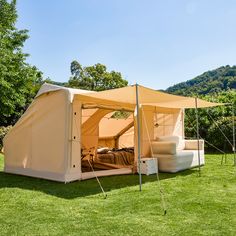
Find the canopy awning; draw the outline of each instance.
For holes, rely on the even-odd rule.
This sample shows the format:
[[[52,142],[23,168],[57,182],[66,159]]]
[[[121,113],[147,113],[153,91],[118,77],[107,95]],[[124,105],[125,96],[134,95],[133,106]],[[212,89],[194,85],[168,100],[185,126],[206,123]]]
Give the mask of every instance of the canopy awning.
[[[107,90],[98,92],[85,90],[75,89],[53,85],[45,83],[40,89],[36,97],[36,98],[46,93],[50,92],[54,92],[60,90],[65,90],[68,94],[70,102],[77,99],[88,105],[94,105],[107,106],[111,108],[123,109],[134,110],[136,105],[136,86],[134,85],[129,86],[115,89]],[[187,97],[169,94],[148,88],[138,85],[139,100],[139,104],[144,105],[148,105],[157,107],[177,109],[180,108],[196,108],[196,102],[195,98],[191,97]],[[225,105],[224,103],[216,103],[210,102],[197,98],[197,107],[199,108],[212,107],[216,106]]]
[[[102,105],[114,106],[121,107],[134,108],[136,104],[136,89],[134,85],[121,88],[108,90],[94,93],[94,92],[84,94],[76,95],[77,97],[89,103],[96,103]],[[147,105],[166,108],[196,108],[196,99],[192,97],[187,97],[175,95],[170,94],[158,91],[138,85],[139,97],[139,104],[143,105]],[[221,105],[225,105],[222,103],[214,103],[210,102],[197,98],[197,107],[199,108],[212,107]]]

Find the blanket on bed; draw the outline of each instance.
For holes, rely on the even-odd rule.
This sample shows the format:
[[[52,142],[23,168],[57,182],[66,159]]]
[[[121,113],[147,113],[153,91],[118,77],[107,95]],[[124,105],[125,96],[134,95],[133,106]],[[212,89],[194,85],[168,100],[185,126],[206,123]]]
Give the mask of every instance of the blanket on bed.
[[[97,154],[96,158],[95,156],[94,162],[99,162],[111,164],[126,166],[126,165],[128,166],[133,165],[134,161],[134,153],[125,151],[111,151],[105,154]]]

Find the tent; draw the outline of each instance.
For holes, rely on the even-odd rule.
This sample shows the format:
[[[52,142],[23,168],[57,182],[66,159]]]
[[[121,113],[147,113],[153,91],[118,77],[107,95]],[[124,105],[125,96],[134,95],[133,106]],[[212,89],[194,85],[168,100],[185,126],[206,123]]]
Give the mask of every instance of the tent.
[[[31,176],[63,182],[67,182],[86,179],[98,176],[102,176],[137,172],[137,164],[141,157],[146,157],[150,156],[150,151],[149,138],[154,139],[159,135],[180,135],[184,137],[184,108],[207,107],[216,106],[221,104],[208,102],[200,99],[173,95],[157,91],[138,85],[129,86],[121,88],[97,92],[62,87],[45,83],[40,89],[33,102],[4,139],[5,164],[4,169],[5,172]],[[94,148],[96,156],[96,150],[100,145],[116,148],[134,146],[134,163],[132,167],[111,169],[106,169],[94,172],[88,171],[82,172],[82,149],[90,150]],[[122,119],[117,119],[111,118],[115,111],[123,111],[130,112],[128,118]]]

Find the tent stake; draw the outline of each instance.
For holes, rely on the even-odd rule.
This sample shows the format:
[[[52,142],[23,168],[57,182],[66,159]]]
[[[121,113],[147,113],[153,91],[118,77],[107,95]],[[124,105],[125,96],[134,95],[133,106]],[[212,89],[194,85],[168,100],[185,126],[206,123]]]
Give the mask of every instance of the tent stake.
[[[197,130],[196,134],[197,132],[198,149],[198,164],[199,176],[201,176],[201,172],[200,161],[200,148],[199,133],[199,127],[198,112],[198,108],[197,97],[195,97],[195,106],[196,122],[197,128],[196,132]]]
[[[232,103],[232,117],[233,121],[232,119],[233,125],[233,147],[234,161],[234,166],[236,166],[236,155],[235,150],[236,152],[235,147],[235,114],[234,107],[234,103]]]
[[[140,142],[141,144],[140,139],[140,122],[139,105],[139,95],[138,90],[138,86],[137,82],[135,86],[136,88],[136,102],[137,118],[137,124],[138,140],[138,164],[139,180],[139,190],[142,191],[142,183],[141,166],[141,149]]]

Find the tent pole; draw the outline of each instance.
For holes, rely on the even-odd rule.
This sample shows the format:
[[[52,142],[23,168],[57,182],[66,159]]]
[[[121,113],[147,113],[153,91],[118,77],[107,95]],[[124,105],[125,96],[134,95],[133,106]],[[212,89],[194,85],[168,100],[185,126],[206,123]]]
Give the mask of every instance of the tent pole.
[[[139,95],[138,90],[138,86],[137,82],[135,86],[136,88],[136,102],[137,118],[137,125],[138,141],[138,164],[139,180],[139,190],[142,191],[142,183],[141,166],[141,150],[140,133],[140,122],[139,105]]]
[[[201,176],[200,160],[200,147],[199,132],[199,124],[198,113],[198,109],[197,96],[195,99],[195,108],[196,122],[197,128],[196,132],[197,130],[197,134],[198,150],[198,164],[199,176]]]
[[[236,157],[235,142],[235,114],[234,107],[234,103],[232,103],[232,117],[233,121],[232,119],[233,125],[233,148],[234,160],[234,164],[236,167]]]

